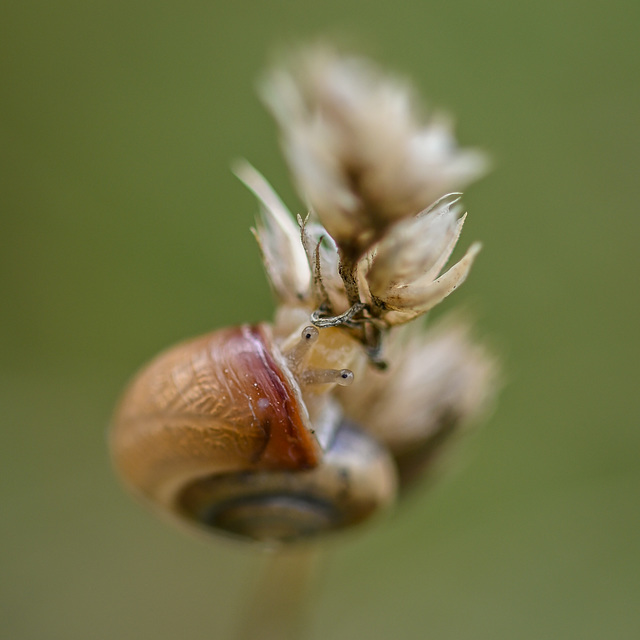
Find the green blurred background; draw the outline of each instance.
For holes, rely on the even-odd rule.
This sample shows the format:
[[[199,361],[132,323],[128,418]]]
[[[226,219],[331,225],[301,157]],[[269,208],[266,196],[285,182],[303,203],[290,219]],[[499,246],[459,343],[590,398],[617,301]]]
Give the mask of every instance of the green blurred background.
[[[468,282],[445,306],[468,308],[504,362],[506,385],[492,420],[465,442],[453,468],[440,483],[416,496],[394,516],[335,545],[314,603],[311,638],[634,639],[640,637],[640,443],[638,393],[638,183],[640,160],[638,28],[640,5],[636,0],[507,2],[442,1],[208,2],[40,1],[4,2],[0,12],[1,267],[0,462],[2,473],[2,535],[0,547],[0,637],[10,639],[206,639],[231,637],[245,606],[248,587],[261,558],[251,549],[192,538],[159,522],[124,494],[110,470],[104,435],[113,405],[127,378],[141,363],[172,342],[224,325],[270,318],[273,308],[249,227],[257,206],[228,169],[233,158],[245,156],[265,173],[295,210],[298,206],[277,147],[275,128],[255,96],[255,81],[272,53],[282,45],[329,33],[413,78],[424,97],[456,114],[461,142],[490,150],[496,170],[465,196],[469,217],[461,245],[480,238],[486,245]]]

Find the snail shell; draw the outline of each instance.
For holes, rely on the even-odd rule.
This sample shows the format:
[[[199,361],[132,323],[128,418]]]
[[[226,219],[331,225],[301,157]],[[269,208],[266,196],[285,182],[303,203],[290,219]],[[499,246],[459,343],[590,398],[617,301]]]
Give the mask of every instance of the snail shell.
[[[345,420],[325,390],[350,379],[351,371],[309,367],[309,352],[318,338],[318,329],[306,327],[299,341],[284,354],[273,339],[269,324],[223,329],[178,345],[157,357],[133,379],[117,410],[110,435],[113,460],[123,479],[136,493],[184,522],[254,540],[287,542],[310,537],[361,522],[394,500],[397,473],[390,454],[371,437]],[[333,346],[330,340],[319,340],[318,355]]]

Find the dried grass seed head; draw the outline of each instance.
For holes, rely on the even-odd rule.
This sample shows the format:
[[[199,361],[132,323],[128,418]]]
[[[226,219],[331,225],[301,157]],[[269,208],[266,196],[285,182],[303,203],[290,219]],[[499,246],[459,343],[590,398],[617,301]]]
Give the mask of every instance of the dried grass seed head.
[[[388,370],[382,372],[371,369],[357,379],[348,392],[340,394],[340,399],[347,415],[362,424],[397,455],[419,447],[444,429],[454,431],[479,415],[489,405],[495,391],[498,367],[495,359],[486,348],[473,342],[468,324],[457,320],[445,319],[429,330],[414,325],[395,329],[389,337],[387,353],[390,365]]]
[[[483,155],[474,150],[459,149],[448,120],[435,116],[423,124],[418,116],[411,89],[397,78],[384,75],[370,62],[354,56],[341,56],[328,47],[317,47],[304,52],[287,64],[273,70],[262,84],[262,96],[279,124],[284,151],[301,194],[308,202],[343,254],[355,259],[363,255],[398,220],[413,216],[446,193],[459,190],[483,173],[486,163]]]

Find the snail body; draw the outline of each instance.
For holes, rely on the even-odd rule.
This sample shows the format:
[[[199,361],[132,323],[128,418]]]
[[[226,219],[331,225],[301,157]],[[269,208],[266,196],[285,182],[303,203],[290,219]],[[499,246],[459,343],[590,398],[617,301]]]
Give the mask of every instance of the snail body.
[[[276,340],[269,324],[222,329],[175,346],[156,358],[133,379],[117,409],[110,437],[113,460],[123,479],[138,495],[182,521],[240,537],[271,542],[288,542],[360,522],[394,500],[396,480],[395,465],[386,450],[362,430],[347,422],[327,392],[336,384],[348,385],[353,377],[351,370],[326,367],[333,356],[348,360],[355,352],[345,331],[305,327],[293,340]]]

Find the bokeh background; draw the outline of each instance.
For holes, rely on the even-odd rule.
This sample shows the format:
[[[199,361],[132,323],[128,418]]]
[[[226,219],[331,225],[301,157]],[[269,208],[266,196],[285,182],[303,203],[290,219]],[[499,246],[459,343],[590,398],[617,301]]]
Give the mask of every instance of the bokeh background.
[[[496,411],[485,426],[464,442],[458,458],[439,483],[413,497],[396,515],[333,545],[314,604],[310,638],[566,639],[640,638],[640,442],[638,388],[639,74],[638,35],[640,5],[636,0],[436,1],[213,2],[31,1],[2,3],[0,11],[1,114],[0,468],[1,472],[0,637],[11,639],[229,639],[246,611],[247,592],[261,559],[252,549],[189,537],[159,522],[125,495],[110,471],[105,435],[112,408],[127,378],[141,363],[172,342],[225,325],[268,318],[274,310],[249,228],[257,206],[228,169],[233,158],[245,156],[265,173],[295,210],[299,209],[277,146],[275,128],[255,96],[255,80],[279,46],[329,34],[413,78],[428,103],[455,113],[461,142],[490,150],[496,169],[465,195],[469,216],[461,245],[481,238],[485,247],[469,280],[445,307],[466,307],[503,361],[505,385]]]

